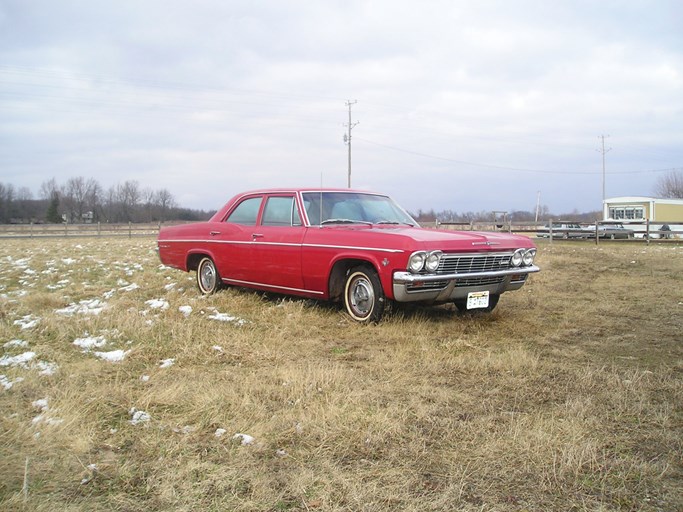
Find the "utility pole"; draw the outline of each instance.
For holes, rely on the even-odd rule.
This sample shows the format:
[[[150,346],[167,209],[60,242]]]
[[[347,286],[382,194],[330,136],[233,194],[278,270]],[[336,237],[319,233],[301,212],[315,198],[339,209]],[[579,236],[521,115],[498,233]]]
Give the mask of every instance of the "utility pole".
[[[604,134],[598,137],[601,139],[602,144],[601,145],[601,149],[596,150],[602,153],[602,195],[603,205],[606,198],[605,173],[605,153],[609,151],[613,148],[605,148],[605,137],[609,137],[609,135],[604,135]]]
[[[344,141],[348,146],[348,177],[347,184],[348,188],[351,188],[351,142],[352,138],[351,133],[352,129],[359,123],[352,123],[351,110],[352,105],[357,103],[357,100],[347,100],[345,104],[348,108],[349,121],[347,127],[348,125],[348,132],[344,136]]]

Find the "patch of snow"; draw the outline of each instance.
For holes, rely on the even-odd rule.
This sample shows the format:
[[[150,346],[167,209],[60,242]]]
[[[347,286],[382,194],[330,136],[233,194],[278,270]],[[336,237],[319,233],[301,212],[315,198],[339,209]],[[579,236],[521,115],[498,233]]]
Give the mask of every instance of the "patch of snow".
[[[32,402],[32,406],[36,409],[40,410],[40,411],[44,412],[48,410],[48,399],[46,398],[42,398],[44,399],[39,399]]]
[[[140,288],[140,286],[135,283],[130,284],[130,285],[119,288],[119,291],[128,292],[133,291]]]
[[[166,285],[165,284],[164,289],[167,291],[169,291],[173,289],[176,285],[176,283],[170,283]]]
[[[218,321],[225,322],[229,322],[237,324],[239,326],[244,325],[247,321],[231,315],[224,313],[215,312],[207,316],[207,318]]]
[[[149,422],[151,420],[151,416],[147,412],[139,410],[135,408],[131,408],[129,411],[129,415],[131,416],[131,420],[128,421],[133,425],[136,425]]]
[[[28,351],[16,356],[4,356],[0,358],[0,367],[10,366],[11,367],[19,366],[27,368],[27,363],[31,361],[36,355],[35,352]]]
[[[165,310],[169,308],[169,304],[166,300],[162,299],[152,299],[145,302],[145,304],[149,306],[152,309],[158,309]]]
[[[215,437],[219,438],[226,434],[227,432],[227,430],[223,428],[219,428],[214,432]]]
[[[181,306],[177,309],[186,317],[187,317],[191,314],[192,310],[193,310],[191,306],[187,305],[183,306]]]
[[[90,300],[82,300],[77,304],[73,303],[64,308],[55,310],[55,313],[67,316],[72,316],[76,314],[88,314],[99,315],[106,305],[107,304],[97,299],[92,299]]]
[[[223,348],[221,346],[215,345],[211,347],[213,348],[212,349],[217,352],[222,353],[223,353]]]
[[[141,381],[144,382],[148,382],[150,380],[150,376],[146,375],[142,375],[140,378]]]
[[[239,440],[242,446],[252,445],[255,439],[251,436],[247,434],[241,433],[237,433],[231,438],[234,440]]]
[[[40,375],[49,376],[54,375],[59,368],[57,364],[49,362],[39,361],[37,364],[38,369],[40,370],[39,373]]]
[[[71,265],[77,262],[78,261],[72,258],[62,258],[62,263],[64,263],[66,265]]]
[[[99,358],[111,362],[119,362],[123,360],[130,351],[118,350],[103,352],[94,352],[94,355]]]
[[[4,390],[8,390],[12,388],[13,385],[23,381],[24,380],[21,376],[11,381],[4,375],[0,375],[0,386],[4,388]]]
[[[88,352],[95,348],[99,348],[104,346],[108,342],[103,336],[91,337],[78,338],[74,340],[73,344],[82,348],[84,352]]]
[[[2,346],[7,349],[7,348],[18,347],[24,348],[28,347],[28,342],[24,340],[15,339],[7,342]]]
[[[160,368],[168,368],[174,365],[175,364],[175,360],[174,358],[170,358],[168,359],[167,359],[160,361]]]
[[[40,322],[40,318],[35,317],[29,314],[25,316],[20,319],[13,322],[14,325],[19,325],[23,331],[24,330],[29,329],[34,327]]]

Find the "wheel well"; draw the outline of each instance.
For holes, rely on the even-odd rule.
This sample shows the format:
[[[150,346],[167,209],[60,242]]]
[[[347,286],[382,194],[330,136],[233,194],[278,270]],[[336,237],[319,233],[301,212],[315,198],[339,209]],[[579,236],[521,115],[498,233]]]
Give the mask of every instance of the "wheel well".
[[[205,257],[210,257],[209,255],[201,253],[195,253],[188,255],[187,262],[187,271],[196,271],[201,260]]]
[[[331,270],[328,283],[329,291],[329,299],[333,301],[338,301],[342,298],[344,291],[345,280],[347,272],[353,267],[361,265],[371,268],[376,271],[376,269],[372,263],[366,260],[354,259],[345,259],[336,262]]]

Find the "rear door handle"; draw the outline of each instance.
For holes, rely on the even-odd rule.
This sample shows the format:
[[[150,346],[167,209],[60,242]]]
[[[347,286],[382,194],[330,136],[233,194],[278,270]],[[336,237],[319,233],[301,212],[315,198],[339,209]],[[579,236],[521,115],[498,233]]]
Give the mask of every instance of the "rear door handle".
[[[219,235],[222,233],[219,231],[210,231],[210,235],[213,236]]]
[[[258,238],[263,238],[264,236],[263,234],[253,233],[252,236],[252,240],[254,240]]]

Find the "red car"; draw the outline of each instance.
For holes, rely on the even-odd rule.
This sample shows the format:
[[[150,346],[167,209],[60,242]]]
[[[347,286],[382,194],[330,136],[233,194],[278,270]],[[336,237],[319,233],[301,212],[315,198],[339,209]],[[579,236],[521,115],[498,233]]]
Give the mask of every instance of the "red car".
[[[388,301],[440,304],[452,302],[461,310],[475,309],[492,311],[503,292],[522,288],[529,274],[540,270],[533,264],[536,248],[528,237],[497,233],[463,232],[420,228],[414,219],[386,195],[345,189],[274,189],[248,192],[235,196],[208,221],[162,228],[158,237],[158,248],[161,261],[166,265],[186,271],[196,271],[199,290],[204,294],[211,294],[225,284],[325,300],[342,301],[349,315],[358,322],[379,321]]]

